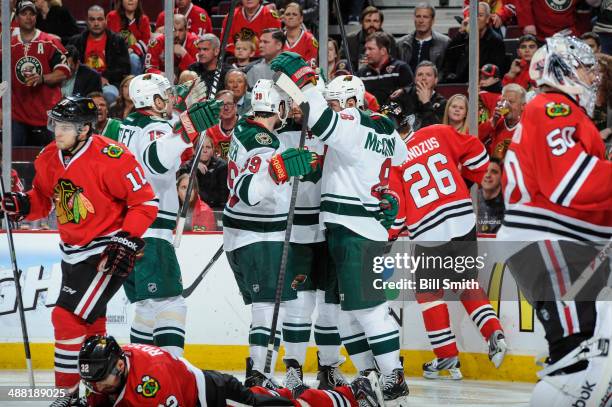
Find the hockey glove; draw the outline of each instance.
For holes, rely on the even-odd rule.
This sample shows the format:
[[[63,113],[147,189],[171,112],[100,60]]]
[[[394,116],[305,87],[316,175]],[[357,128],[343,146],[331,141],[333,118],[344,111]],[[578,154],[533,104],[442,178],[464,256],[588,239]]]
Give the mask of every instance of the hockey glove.
[[[273,59],[270,66],[273,71],[279,71],[284,73],[291,78],[296,85],[300,88],[302,88],[309,83],[316,85],[316,73],[304,60],[299,54],[291,52],[283,52]]]
[[[186,143],[191,143],[198,137],[200,133],[211,127],[215,126],[219,121],[219,113],[223,102],[214,100],[215,101],[198,102],[194,103],[190,108],[179,115],[179,120],[175,126],[175,133],[178,133]]]
[[[22,219],[30,213],[30,202],[29,197],[27,194],[20,192],[6,192],[3,197],[1,203],[2,210],[6,212],[13,220],[18,221]]]
[[[317,154],[306,149],[290,148],[283,152],[275,155],[271,158],[268,167],[270,175],[276,184],[280,184],[286,182],[290,177],[306,175],[315,170],[318,164]]]
[[[379,206],[380,209],[378,213],[377,218],[386,230],[390,229],[394,222],[399,211],[400,198],[396,192],[387,188],[383,188],[377,191],[380,199]]]
[[[111,242],[107,245],[101,256],[98,266],[98,270],[111,275],[116,275],[120,277],[126,277],[134,268],[135,262],[138,258],[142,257],[145,244],[144,240],[138,237],[131,236],[126,232],[119,232],[111,238]]]
[[[198,78],[198,79],[186,82],[175,87],[176,99],[174,109],[181,113],[190,108],[195,102],[202,102],[206,100],[208,90],[205,82]]]

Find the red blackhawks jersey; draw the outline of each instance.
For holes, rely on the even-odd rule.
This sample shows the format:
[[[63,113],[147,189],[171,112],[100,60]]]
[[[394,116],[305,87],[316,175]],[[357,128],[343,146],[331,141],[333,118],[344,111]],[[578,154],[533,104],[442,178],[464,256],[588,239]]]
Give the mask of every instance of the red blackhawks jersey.
[[[479,138],[485,145],[490,156],[503,160],[515,130],[518,124],[510,128],[502,117],[494,127],[492,119],[483,123],[478,126]]]
[[[144,177],[144,172],[132,154],[122,145],[101,136],[93,135],[69,162],[65,163],[62,153],[57,147],[54,140],[44,148],[34,162],[35,172],[32,188],[28,193],[31,207],[27,220],[35,220],[47,216],[54,205],[56,213],[63,257],[64,261],[73,264],[81,261],[92,255],[101,253],[112,235],[121,230],[133,236],[141,236],[156,217],[158,204],[153,190]]]
[[[149,19],[147,15],[143,14],[138,22],[134,19],[128,22],[128,27],[122,27],[121,17],[116,10],[111,10],[107,16],[107,24],[109,29],[115,33],[119,33],[126,42],[127,46],[131,49],[138,55],[142,57],[146,54],[147,46],[151,37],[151,29]]]
[[[207,33],[212,33],[213,31],[211,19],[206,11],[202,8],[193,4],[191,4],[185,15],[187,22],[187,30],[199,37]],[[165,13],[163,10],[158,16],[156,22],[156,29],[164,26]],[[176,7],[173,13],[177,14],[181,14]]]
[[[310,31],[302,29],[300,34],[298,38],[294,43],[290,44],[288,39],[284,46],[284,50],[294,52],[298,54],[312,67],[316,67],[318,58],[318,43],[315,37]]]
[[[145,73],[155,73],[162,74],[165,69],[164,54],[165,40],[165,36],[162,34],[151,40],[149,44],[145,59]],[[188,69],[189,65],[196,62],[198,49],[196,44],[198,37],[189,31],[186,35],[185,42],[182,44],[187,52],[180,60],[175,54],[174,59],[174,63],[181,72]]]
[[[480,184],[487,170],[489,159],[484,146],[476,137],[460,133],[449,125],[432,125],[418,130],[407,139],[408,158],[391,178],[391,188],[400,193],[402,205],[394,228],[396,232],[401,228],[400,223],[404,220],[411,240],[428,241],[445,241],[465,235],[475,226],[475,216],[469,191],[463,178]]]
[[[242,31],[255,36],[259,38],[265,28],[281,28],[281,22],[279,16],[276,11],[260,4],[259,8],[251,18],[247,18],[246,14],[242,6],[236,8],[231,26],[226,50],[233,54],[234,50],[234,45],[237,35]],[[227,15],[223,22],[223,29],[224,31],[227,21]],[[259,49],[256,49],[255,57],[259,57]]]
[[[547,37],[551,36],[560,31],[568,28],[576,35],[576,7],[580,0],[521,0],[516,2],[517,19],[520,27],[524,27],[530,25],[534,25],[537,30],[537,36],[538,40],[542,41]]]
[[[504,161],[503,189],[506,211],[498,237],[505,239],[528,240],[562,239],[599,241],[611,239],[612,233],[612,162],[605,160],[605,146],[595,125],[579,106],[569,97],[560,93],[541,93],[525,106],[521,122],[515,132]]]
[[[228,159],[229,147],[231,140],[233,130],[226,134],[221,127],[220,123],[206,130],[206,136],[210,137],[213,143],[214,150],[216,155],[223,159],[227,161]]]
[[[51,87],[46,85],[32,86],[26,86],[26,78],[34,73],[40,75],[50,73],[55,70],[60,70],[70,77],[70,69],[67,63],[64,49],[59,41],[48,34],[36,29],[36,34],[28,44],[23,43],[19,34],[11,37],[12,91],[12,119],[33,126],[47,126],[47,112],[62,98],[60,86]]]

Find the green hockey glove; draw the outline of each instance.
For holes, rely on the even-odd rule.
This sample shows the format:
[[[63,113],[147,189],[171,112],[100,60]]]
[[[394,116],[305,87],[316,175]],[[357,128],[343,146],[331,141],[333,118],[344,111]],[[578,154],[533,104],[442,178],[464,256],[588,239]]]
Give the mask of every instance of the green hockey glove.
[[[198,102],[194,103],[190,108],[179,115],[179,121],[175,126],[175,133],[179,133],[186,143],[191,143],[198,137],[200,133],[213,126],[219,122],[219,113],[223,102],[215,100],[214,101]]]
[[[291,78],[300,89],[309,83],[316,85],[316,73],[304,60],[299,54],[291,52],[283,52],[273,59],[270,66],[273,71],[279,71],[284,73]]]
[[[291,177],[296,176],[301,176],[309,174],[316,168],[318,163],[317,154],[306,149],[290,148],[283,152],[276,154],[270,159],[269,166],[269,174],[277,185],[285,182]]]

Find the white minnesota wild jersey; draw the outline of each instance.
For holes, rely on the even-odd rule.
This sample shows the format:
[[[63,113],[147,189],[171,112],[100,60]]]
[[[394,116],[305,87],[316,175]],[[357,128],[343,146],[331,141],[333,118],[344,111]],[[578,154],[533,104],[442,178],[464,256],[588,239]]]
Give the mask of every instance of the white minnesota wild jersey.
[[[306,244],[324,241],[325,237],[324,231],[320,226],[319,218],[321,197],[321,170],[303,177],[299,187],[296,202],[291,237],[290,241],[294,243]],[[286,126],[278,130],[278,136],[281,146],[280,150],[283,151],[288,148],[294,147],[298,148],[301,134],[301,125],[289,120]],[[324,154],[325,146],[318,138],[313,136],[309,131],[305,140],[305,147],[309,150],[315,152],[320,155]]]
[[[251,119],[243,117],[238,122],[233,133],[228,154],[228,185],[230,194],[223,213],[223,225],[224,251],[230,251],[256,242],[275,241],[283,241],[287,224],[287,220],[291,187],[290,181],[280,185],[275,184],[268,172],[268,161],[279,149],[280,143],[276,135]]]
[[[388,186],[391,166],[401,165],[407,159],[407,148],[389,119],[381,115],[361,111],[355,108],[346,109],[338,113],[329,108],[320,91],[313,87],[303,91],[310,104],[309,126],[314,134],[328,147],[325,157],[321,191],[321,221],[325,223],[333,223],[342,225],[368,239],[378,241],[388,241],[388,232],[375,217],[379,209],[379,200],[373,192],[380,186]]]
[[[160,238],[172,242],[172,232],[175,228],[179,204],[176,187],[176,174],[181,162],[180,157],[184,150],[191,145],[184,142],[181,137],[173,132],[172,121],[143,114],[139,112],[133,112],[122,123],[119,130],[119,141],[127,146],[129,150],[133,153],[145,172],[144,176],[153,188],[159,200],[159,211],[156,219],[142,237],[151,237]]]

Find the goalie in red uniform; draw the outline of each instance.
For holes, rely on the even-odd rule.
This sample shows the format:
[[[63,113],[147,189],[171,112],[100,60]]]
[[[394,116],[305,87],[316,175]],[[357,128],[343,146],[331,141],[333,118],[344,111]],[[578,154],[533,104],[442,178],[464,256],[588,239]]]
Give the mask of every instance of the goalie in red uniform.
[[[382,394],[374,372],[367,377],[357,377],[350,386],[342,386],[329,391],[309,389],[302,393],[298,399],[293,399],[290,390],[285,388],[274,391],[260,387],[246,388],[233,376],[214,371],[201,370],[182,358],[177,358],[161,348],[150,345],[127,345],[120,347],[112,336],[94,336],[87,339],[79,354],[79,368],[80,374],[88,389],[86,400],[78,399],[74,405],[100,407],[112,406],[121,407],[175,406],[188,407],[204,406],[211,407],[226,407],[228,403],[253,406],[339,407],[375,407],[382,406]]]
[[[140,237],[156,217],[158,204],[152,189],[143,176],[144,172],[134,157],[125,147],[93,133],[93,127],[97,120],[97,109],[92,99],[80,97],[65,97],[48,112],[50,129],[55,135],[55,140],[44,148],[34,162],[36,172],[31,190],[26,193],[8,192],[2,198],[2,209],[14,217],[36,220],[47,216],[55,204],[62,254],[62,288],[52,313],[52,321],[55,333],[55,386],[73,392],[79,383],[77,364],[79,350],[85,338],[93,334],[104,334],[106,327],[106,304],[121,286],[144,247],[144,242]],[[51,406],[68,406],[69,397],[61,397]]]

